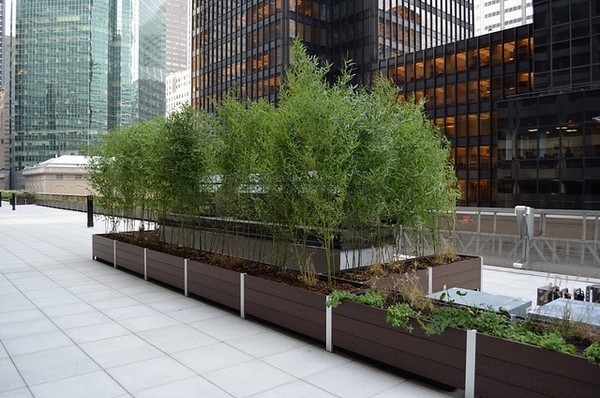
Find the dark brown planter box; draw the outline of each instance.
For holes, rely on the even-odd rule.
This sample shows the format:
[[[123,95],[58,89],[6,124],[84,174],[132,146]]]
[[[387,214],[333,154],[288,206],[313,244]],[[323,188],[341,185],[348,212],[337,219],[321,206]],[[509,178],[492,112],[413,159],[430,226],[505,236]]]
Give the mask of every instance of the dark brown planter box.
[[[432,275],[432,284],[431,293],[439,292],[447,288],[456,287],[480,291],[481,287],[482,257],[474,257],[464,256],[461,260],[455,262],[432,267],[429,269],[419,269],[414,272],[423,288],[424,293],[429,291],[429,278],[428,274],[431,269]],[[378,278],[377,282],[378,286],[382,287],[386,286],[392,290],[397,282],[403,278],[403,275],[394,275]]]
[[[245,276],[245,313],[320,341],[325,341],[326,327],[326,296],[315,292],[251,276]]]
[[[147,277],[180,289],[184,289],[184,259],[176,256],[148,249],[147,252]]]
[[[144,275],[144,248],[139,246],[119,241],[117,241],[116,244],[116,262],[118,267],[121,267],[134,272],[141,275]]]
[[[114,240],[102,235],[92,235],[92,255],[94,259],[101,260],[108,263],[113,264],[114,262]]]
[[[188,262],[188,292],[236,310],[240,310],[240,274],[241,273],[190,260]]]
[[[559,353],[521,343],[514,342],[477,333],[476,352],[476,367],[475,392],[488,398],[501,397],[570,397],[574,396],[589,397],[600,397],[600,366],[591,363],[586,359],[581,357]]]
[[[453,387],[464,388],[465,382],[465,366],[466,330],[448,329],[441,335],[427,336],[417,323],[413,322],[414,331],[410,333],[393,327],[386,322],[386,311],[384,310],[350,302],[345,302],[333,310],[333,346],[355,353],[380,362]]]
[[[432,292],[437,292],[442,291],[445,287],[449,288],[454,287],[476,290],[481,290],[481,285],[482,257],[466,257],[459,261],[434,267],[432,267],[433,277]]]

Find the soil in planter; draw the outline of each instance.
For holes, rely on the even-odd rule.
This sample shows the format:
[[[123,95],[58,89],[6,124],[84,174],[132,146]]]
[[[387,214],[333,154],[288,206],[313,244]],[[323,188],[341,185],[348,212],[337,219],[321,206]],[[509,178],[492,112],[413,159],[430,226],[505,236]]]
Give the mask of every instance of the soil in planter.
[[[367,282],[375,278],[380,278],[395,275],[407,274],[413,271],[444,265],[444,263],[437,262],[434,256],[427,256],[425,257],[415,258],[381,264],[372,265],[341,271],[334,276],[350,281]],[[468,258],[466,257],[457,255],[452,260],[453,262]]]
[[[300,272],[270,265],[208,252],[167,243],[159,240],[157,231],[141,231],[143,232],[119,233],[109,234],[108,237],[115,240],[137,245],[153,250],[162,252],[223,268],[239,272],[244,272],[249,275],[254,276],[324,294],[328,294],[335,290],[347,290],[353,292],[358,292],[362,289],[354,283],[336,280],[331,287],[324,280],[317,280],[313,286],[305,283]]]

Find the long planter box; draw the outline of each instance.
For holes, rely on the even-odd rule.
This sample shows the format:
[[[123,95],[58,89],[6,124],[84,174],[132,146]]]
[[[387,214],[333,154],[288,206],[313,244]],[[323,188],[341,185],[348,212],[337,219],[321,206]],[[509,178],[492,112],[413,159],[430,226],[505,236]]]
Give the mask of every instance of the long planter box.
[[[188,292],[236,310],[240,310],[240,273],[233,271],[194,261],[188,261]]]
[[[131,244],[119,241],[116,241],[116,262],[118,267],[124,268],[141,275],[144,275],[144,248]]]
[[[100,260],[107,263],[114,265],[114,240],[102,235],[92,235],[92,255],[93,259]]]
[[[529,397],[533,398],[548,397],[569,397],[573,396],[590,397],[600,397],[600,366],[595,365],[580,357],[563,354],[528,345],[510,341],[495,337],[477,334],[477,345],[475,391],[486,397]]]
[[[346,301],[336,309],[326,309],[324,295],[247,275],[202,263],[146,249],[146,276],[260,319],[327,343],[333,346],[456,388],[466,389],[467,331],[448,328],[442,335],[426,336],[415,321],[413,333],[407,333],[386,323],[386,311]],[[524,396],[529,397],[600,396],[600,367],[590,363],[584,358],[549,351],[539,348],[476,333],[474,357],[474,370],[472,376],[475,394],[487,397]],[[113,240],[96,234],[93,238],[93,258],[112,264],[115,257]],[[143,250],[133,249],[116,242],[117,265],[132,264],[135,273],[143,262]],[[452,275],[444,270],[437,275],[447,287],[451,287]],[[473,273],[467,265],[465,275]],[[474,288],[473,285],[464,284],[459,287]],[[331,324],[327,320],[330,313]]]
[[[429,294],[442,291],[448,288],[454,287],[475,290],[481,290],[482,261],[482,257],[475,257],[463,256],[461,260],[452,263],[416,270],[415,274],[419,281],[424,291]],[[380,287],[385,287],[392,289],[399,284],[403,276],[399,275],[378,278],[376,282]]]
[[[147,250],[146,258],[147,264],[147,277],[183,290],[185,281],[184,272],[184,265],[185,259],[183,258],[153,250]]]
[[[413,322],[413,332],[409,333],[389,325],[386,321],[386,311],[371,307],[350,302],[345,302],[333,310],[333,345],[377,361],[454,387],[463,388],[465,380],[465,356],[466,330],[449,329],[443,335],[427,337],[417,323]]]
[[[245,276],[245,313],[321,341],[325,341],[326,305],[325,295],[275,282],[251,276]]]

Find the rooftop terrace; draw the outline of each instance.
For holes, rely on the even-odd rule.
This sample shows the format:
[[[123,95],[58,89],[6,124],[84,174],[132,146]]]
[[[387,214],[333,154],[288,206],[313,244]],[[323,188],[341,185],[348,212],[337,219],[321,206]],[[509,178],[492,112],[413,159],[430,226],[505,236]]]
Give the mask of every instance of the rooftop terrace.
[[[242,319],[234,313],[191,298],[91,259],[91,234],[106,232],[104,224],[98,219],[94,228],[86,228],[86,214],[34,206],[18,206],[15,212],[7,205],[0,207],[0,397],[131,397],[175,396],[232,397],[461,397],[462,391],[447,391],[403,373],[377,367],[341,353],[329,353],[320,345],[292,334],[249,320]],[[482,291],[535,300],[537,286],[551,283],[574,289],[599,280],[484,266]]]

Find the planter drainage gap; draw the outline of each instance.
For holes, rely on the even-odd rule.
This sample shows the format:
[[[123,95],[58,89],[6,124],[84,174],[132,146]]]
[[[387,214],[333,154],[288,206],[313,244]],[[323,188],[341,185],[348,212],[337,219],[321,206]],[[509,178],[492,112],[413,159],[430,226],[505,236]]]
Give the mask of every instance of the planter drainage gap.
[[[466,359],[465,368],[465,398],[475,398],[475,387],[476,355],[476,344],[477,330],[468,330],[466,334],[467,337],[466,342],[466,348],[465,355]]]
[[[244,296],[245,286],[244,280],[245,282],[245,277],[246,273],[240,273],[240,317],[244,319],[245,319],[245,298]]]
[[[332,314],[333,308],[330,306],[326,306],[326,350],[329,352],[333,352],[332,335]],[[329,300],[329,296],[328,294],[325,298],[325,302],[326,304]]]

